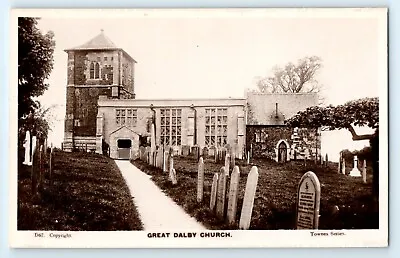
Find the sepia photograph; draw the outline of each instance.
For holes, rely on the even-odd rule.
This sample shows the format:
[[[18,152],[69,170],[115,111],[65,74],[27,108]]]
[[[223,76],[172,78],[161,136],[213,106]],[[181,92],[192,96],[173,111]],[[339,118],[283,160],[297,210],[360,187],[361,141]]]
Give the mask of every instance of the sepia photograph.
[[[10,246],[15,247],[127,247],[131,248],[200,247],[380,247],[388,245],[388,92],[387,8],[363,8],[233,9],[53,9],[15,9],[11,11],[10,30],[11,61],[10,86],[11,163],[10,176]]]

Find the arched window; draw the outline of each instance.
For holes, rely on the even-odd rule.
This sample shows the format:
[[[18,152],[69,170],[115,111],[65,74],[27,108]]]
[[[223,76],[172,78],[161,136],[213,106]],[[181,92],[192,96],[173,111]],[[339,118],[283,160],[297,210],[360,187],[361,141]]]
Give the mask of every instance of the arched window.
[[[95,64],[95,68],[94,75],[95,79],[98,79],[99,77],[99,63],[97,63]]]
[[[90,79],[94,79],[94,64],[93,61],[90,65]]]

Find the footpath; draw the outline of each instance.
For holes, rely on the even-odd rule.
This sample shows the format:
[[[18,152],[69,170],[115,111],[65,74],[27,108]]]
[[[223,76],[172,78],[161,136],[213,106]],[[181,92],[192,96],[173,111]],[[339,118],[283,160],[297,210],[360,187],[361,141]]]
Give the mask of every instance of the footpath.
[[[207,230],[204,226],[191,217],[179,206],[171,199],[162,192],[154,183],[149,176],[140,170],[128,161],[124,160],[115,160],[129,188],[132,197],[140,215],[140,218],[143,224],[144,230],[149,231],[182,230]]]

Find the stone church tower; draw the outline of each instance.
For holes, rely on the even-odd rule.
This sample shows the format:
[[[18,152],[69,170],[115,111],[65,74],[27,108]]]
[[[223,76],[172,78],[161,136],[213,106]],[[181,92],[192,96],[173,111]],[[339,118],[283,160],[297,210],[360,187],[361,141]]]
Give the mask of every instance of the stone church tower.
[[[63,150],[70,151],[75,148],[94,151],[96,148],[96,119],[98,112],[98,100],[100,95],[110,99],[135,99],[134,76],[134,68],[136,61],[127,53],[123,49],[119,48],[106,36],[102,30],[100,34],[81,46],[64,50],[68,55],[67,88],[66,99],[65,133],[64,135]]]

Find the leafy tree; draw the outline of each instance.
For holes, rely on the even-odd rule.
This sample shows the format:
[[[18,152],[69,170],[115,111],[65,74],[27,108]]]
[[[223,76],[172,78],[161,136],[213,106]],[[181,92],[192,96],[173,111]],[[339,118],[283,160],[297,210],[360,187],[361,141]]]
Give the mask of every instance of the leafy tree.
[[[316,75],[322,66],[322,63],[320,58],[316,56],[312,56],[310,57],[306,57],[298,60],[297,65],[290,62],[283,67],[276,66],[273,70],[273,75],[269,77],[259,77],[256,83],[259,91],[265,93],[289,93],[310,92],[314,92],[319,93],[321,89],[321,86],[315,78]]]
[[[354,141],[363,140],[369,140],[372,152],[373,174],[373,192],[375,196],[378,196],[379,190],[379,120],[379,98],[363,98],[357,100],[349,101],[343,105],[322,107],[316,106],[308,108],[304,111],[299,112],[284,123],[291,127],[301,127],[316,128],[320,127],[324,130],[347,129],[352,134],[352,138]],[[368,126],[376,131],[372,134],[358,135],[354,129],[354,126]]]
[[[18,20],[18,120],[19,128],[25,128],[26,131],[35,124],[36,131],[41,128],[46,131],[41,132],[47,135],[48,127],[46,120],[40,120],[44,118],[41,113],[35,114],[40,108],[40,103],[34,98],[43,94],[48,89],[48,85],[44,81],[48,78],[53,67],[53,56],[55,44],[53,38],[54,34],[51,31],[44,34],[37,28],[38,19],[29,17],[20,17]],[[32,121],[32,119],[37,119],[37,121]]]

